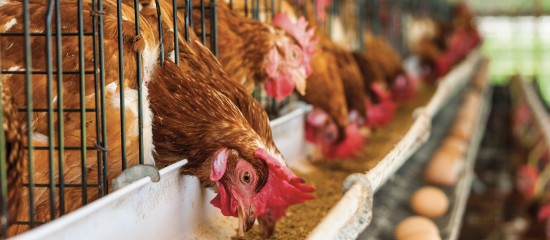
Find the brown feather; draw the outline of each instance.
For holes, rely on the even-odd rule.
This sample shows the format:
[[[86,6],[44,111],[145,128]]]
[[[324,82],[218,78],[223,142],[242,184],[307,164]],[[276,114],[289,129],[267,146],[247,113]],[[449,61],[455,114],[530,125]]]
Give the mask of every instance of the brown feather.
[[[18,116],[17,110],[13,102],[13,98],[9,94],[8,86],[0,86],[2,89],[2,105],[3,121],[2,125],[4,133],[4,139],[5,143],[4,147],[6,160],[7,182],[7,194],[8,217],[7,222],[2,222],[2,224],[12,224],[16,219],[17,214],[21,208],[22,189],[23,166],[25,158],[25,151],[24,147],[27,138],[22,124]],[[0,234],[2,234],[1,229]]]
[[[154,113],[154,140],[157,153],[157,162],[174,162],[185,158],[189,161],[185,166],[185,173],[195,175],[202,181],[211,185],[210,172],[213,159],[218,151],[224,148],[236,151],[239,156],[250,162],[257,172],[264,185],[267,180],[267,167],[264,161],[253,156],[254,152],[263,146],[259,145],[260,137],[255,133],[239,110],[226,96],[200,81],[184,74],[172,61],[165,61],[164,67],[157,70],[150,85],[150,91],[151,107]],[[229,159],[232,165],[237,157]]]
[[[138,136],[130,129],[137,129],[137,117],[128,107],[138,103],[126,102],[125,116],[126,128],[126,156],[122,156],[121,148],[120,107],[113,104],[114,99],[119,96],[120,85],[105,92],[106,118],[107,133],[108,179],[112,179],[122,171],[121,159],[125,158],[129,166],[137,164]],[[155,36],[144,19],[142,19],[140,40],[136,41],[133,8],[122,4],[123,18],[122,24],[124,47],[124,88],[135,89],[139,83],[136,79],[135,49],[142,50],[144,45],[155,46]],[[119,77],[116,0],[104,0],[104,40],[105,84],[118,83]],[[81,184],[82,174],[87,174],[88,184],[98,184],[98,167],[97,152],[88,150],[85,159],[81,159],[80,151],[65,150],[63,162],[65,167],[63,177],[65,184]],[[24,71],[24,38],[20,36],[0,36],[1,69],[5,70],[12,68]],[[53,74],[53,97],[57,96],[57,88],[61,87],[63,92],[63,108],[80,108],[80,76],[76,74],[63,74],[63,86],[57,85],[57,76]],[[34,139],[30,140],[34,146],[47,146],[47,137],[55,137],[54,145],[58,146],[57,131],[58,119],[56,113],[54,118],[55,136],[48,136],[47,113],[33,113],[33,124],[27,124],[28,129],[33,131]],[[9,33],[23,33],[22,1],[10,1],[0,8],[0,23],[6,23],[15,19],[16,23],[9,29],[0,29]],[[78,36],[63,36],[62,41],[62,66],[64,71],[79,71]],[[64,146],[81,146],[80,113],[65,112],[63,121],[64,125]],[[2,83],[9,88],[17,107],[25,107],[25,80],[23,74],[3,74]],[[49,189],[44,187],[34,187],[35,203],[35,220],[41,222],[51,220],[50,211]],[[61,4],[62,32],[78,32],[77,2],[73,0],[63,0]],[[47,108],[49,101],[47,95],[47,79],[45,74],[32,74],[33,108]],[[31,36],[32,70],[46,71],[46,37]],[[35,162],[34,176],[35,183],[48,184],[50,179],[48,150],[36,150],[33,154]],[[48,2],[31,0],[29,10],[31,14],[31,32],[45,32],[44,20]],[[64,188],[65,213],[71,212],[82,206],[82,188]],[[86,97],[85,105],[87,109],[101,108],[95,104],[95,82],[93,74],[85,74],[84,93]],[[95,113],[89,111],[86,115],[86,146],[93,146],[97,143]],[[84,69],[91,72],[98,56],[94,56],[91,36],[84,36]],[[91,1],[87,0],[83,2],[84,32],[92,32],[93,18]],[[22,200],[22,209],[18,212],[16,221],[29,221],[28,190],[24,189]],[[88,203],[98,198],[98,188],[88,188]],[[55,189],[55,218],[60,216],[59,190]],[[10,230],[10,236],[28,229],[26,225],[14,225]],[[52,63],[56,62],[56,37],[52,37]],[[23,180],[28,178],[27,161],[25,161]],[[55,150],[53,161],[58,169],[58,152]],[[86,161],[85,172],[81,172],[81,160]],[[53,177],[58,183],[60,173],[56,170]],[[57,108],[57,100],[52,103]],[[56,71],[55,63],[52,68]]]

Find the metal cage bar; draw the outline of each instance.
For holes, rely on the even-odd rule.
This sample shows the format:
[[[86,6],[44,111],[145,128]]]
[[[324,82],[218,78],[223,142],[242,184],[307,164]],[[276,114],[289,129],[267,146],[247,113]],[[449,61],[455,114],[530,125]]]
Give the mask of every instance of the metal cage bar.
[[[26,119],[27,123],[33,122],[32,85],[32,75],[31,71],[32,65],[32,60],[30,28],[30,21],[29,0],[23,0],[23,4],[24,32],[24,41],[25,47],[24,51],[25,57],[25,103],[27,111],[26,112]],[[29,186],[28,190],[29,208],[29,226],[31,229],[35,227],[35,214],[34,191],[34,176],[33,172],[34,168],[34,161],[32,145],[33,131],[27,131],[27,140],[28,170],[28,182]]]
[[[99,37],[98,41],[99,49],[99,66],[101,70],[99,75],[100,97],[101,125],[102,135],[101,139],[102,145],[100,146],[104,149],[108,149],[107,135],[106,116],[105,89],[105,73],[103,70],[105,69],[104,54],[104,29],[103,25],[104,21],[104,17],[103,14],[99,14],[98,19],[98,33]],[[106,151],[102,151],[102,187],[104,195],[108,194],[109,191],[108,186],[108,155]],[[97,0],[98,7],[98,11],[103,13],[103,0]]]
[[[80,73],[79,77],[80,79],[80,119],[81,123],[80,128],[81,139],[80,143],[81,153],[81,177],[82,187],[81,185],[82,193],[82,204],[86,206],[88,197],[87,180],[86,160],[87,154],[86,141],[87,137],[86,126],[86,119],[85,88],[85,76],[84,47],[84,32],[83,7],[82,0],[78,0],[78,8],[77,12],[78,16],[78,28],[80,33],[78,38],[79,50],[79,69]]]
[[[163,31],[162,16],[162,12],[160,8],[160,5],[159,0],[155,0],[157,13],[158,22],[157,20],[158,25],[158,29],[159,41],[159,51],[160,65],[163,66],[165,57],[164,54],[164,43],[163,38],[164,40]]]
[[[142,64],[141,53],[137,52],[135,56],[136,58],[136,72],[138,99],[138,132],[139,150],[138,148],[139,154],[139,164],[144,164],[143,135],[143,108],[142,104],[143,98],[142,93],[143,95],[143,87],[142,68]],[[135,27],[136,36],[140,36],[140,30],[139,7],[138,9],[139,4],[139,0],[134,0]],[[159,31],[163,31],[160,28]]]
[[[122,170],[125,170],[127,168],[126,153],[126,136],[125,105],[125,96],[124,57],[124,49],[122,27],[122,5],[121,0],[117,0],[117,19],[118,41],[118,53],[119,75],[120,113],[121,147],[121,152]]]
[[[173,0],[172,3],[172,8],[173,20],[172,18],[174,28],[173,32],[174,38],[174,60],[176,65],[179,65],[179,36],[178,19],[178,15],[177,0]]]
[[[57,86],[58,118],[57,120],[58,124],[58,148],[59,146],[58,155],[58,170],[59,174],[58,178],[59,186],[58,188],[59,192],[59,211],[61,216],[65,213],[64,184],[64,129],[63,124],[64,120],[63,107],[63,86],[62,55],[61,20],[60,0],[55,0],[56,16],[56,61],[58,73],[57,76]]]
[[[1,222],[2,234],[2,238],[7,238],[8,224],[8,219],[9,215],[8,210],[8,200],[7,171],[7,162],[6,145],[4,128],[2,125],[0,128],[0,194],[0,204],[2,208],[1,212],[3,221]],[[4,123],[3,104],[0,108],[0,123]],[[0,94],[3,94],[3,84],[0,84]]]
[[[97,94],[94,94],[95,110],[95,116],[96,144],[97,146],[101,146],[101,134],[100,113],[99,104],[100,106],[99,92],[99,71],[94,71],[94,92]],[[99,58],[98,41],[98,35],[97,37],[98,29],[98,16],[94,14],[93,16],[92,14],[93,22],[92,28],[94,33],[92,43],[93,41],[93,46],[94,58]],[[101,197],[103,196],[103,187],[101,183],[102,181],[102,175],[100,170],[103,164],[102,161],[102,155],[101,151],[97,151],[98,180],[97,191],[98,189],[98,196]],[[92,0],[92,12],[98,12],[96,0]],[[93,61],[93,66],[94,70],[99,69],[98,68],[98,61]]]
[[[50,186],[49,190],[50,212],[50,216],[51,220],[55,219],[56,214],[55,203],[55,155],[54,145],[55,137],[53,103],[53,99],[52,95],[53,91],[52,56],[52,42],[51,35],[52,29],[51,25],[54,8],[55,0],[49,0],[49,2],[45,20],[47,37],[46,35],[46,67],[48,72],[47,75],[47,107],[48,111],[47,115],[48,121],[48,149],[49,171],[49,182]]]

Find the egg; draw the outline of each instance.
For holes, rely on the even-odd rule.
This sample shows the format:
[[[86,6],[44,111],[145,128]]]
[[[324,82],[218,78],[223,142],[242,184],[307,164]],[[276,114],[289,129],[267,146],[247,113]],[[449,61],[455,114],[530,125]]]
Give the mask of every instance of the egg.
[[[441,238],[438,233],[426,232],[424,233],[416,234],[411,236],[400,239],[397,240],[441,240]]]
[[[427,218],[419,216],[413,216],[405,219],[400,222],[397,226],[395,230],[395,236],[396,240],[417,239],[422,239],[420,238],[416,238],[414,237],[427,236],[435,236],[439,237],[439,232],[438,228],[433,221]],[[424,239],[438,239],[436,238],[421,238]]]
[[[463,139],[457,136],[451,135],[446,138],[445,139],[443,143],[443,148],[448,148],[456,151],[462,154],[465,154],[468,148],[468,143]]]
[[[410,203],[412,209],[415,213],[426,217],[433,218],[443,216],[447,212],[449,205],[449,201],[445,193],[440,189],[435,187],[427,186],[419,189],[413,194],[411,198]]]
[[[470,124],[466,122],[462,121],[456,121],[458,122],[454,125],[450,131],[450,135],[455,136],[461,139],[467,143],[470,141],[471,137],[473,134],[473,126]]]
[[[451,186],[455,184],[459,177],[463,169],[464,165],[463,155],[454,150],[444,148],[440,148],[434,155],[425,170],[425,180],[429,183],[441,186]]]

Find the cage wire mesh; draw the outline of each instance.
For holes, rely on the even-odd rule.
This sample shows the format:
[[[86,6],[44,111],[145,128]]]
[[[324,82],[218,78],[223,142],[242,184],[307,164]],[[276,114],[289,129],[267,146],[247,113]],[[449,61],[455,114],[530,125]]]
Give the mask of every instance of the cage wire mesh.
[[[5,124],[4,110],[12,106],[16,108],[18,113],[11,117],[26,125],[26,130],[21,132],[26,138],[24,155],[19,161],[23,162],[23,168],[15,169],[6,166],[6,156],[15,143],[6,141],[7,128],[0,129],[0,168],[2,216],[1,236],[5,238],[38,226],[72,211],[110,192],[109,182],[113,175],[121,172],[130,165],[146,163],[143,126],[144,122],[144,60],[141,51],[129,51],[130,44],[141,41],[144,17],[140,17],[140,12],[147,4],[156,8],[158,29],[163,29],[159,2],[108,0],[84,0],[74,1],[52,0],[42,3],[25,0],[7,2],[0,11],[2,20],[10,24],[0,32],[1,53],[0,57],[1,85],[3,97],[8,93],[13,99],[13,103],[3,101],[0,111],[0,119]],[[173,0],[171,8],[174,26],[174,53],[178,55],[178,32],[185,31],[184,38],[189,39],[188,31],[193,24],[201,26],[201,39],[215,54],[217,50],[215,11],[216,0],[209,1],[208,5],[203,1],[194,5],[188,0],[181,7]],[[192,23],[191,11],[199,11],[201,16],[208,12],[214,17],[213,25],[207,26],[204,21]],[[12,192],[16,192],[22,204],[13,217],[8,211],[16,202],[9,196]],[[24,177],[21,185],[9,185],[12,172],[17,170]],[[177,26],[178,15],[187,18],[183,26]],[[136,116],[127,116],[135,113],[126,111],[129,106],[138,110]],[[164,57],[162,43],[159,50],[161,64]],[[136,120],[136,127],[131,128],[128,118]],[[137,128],[137,136],[132,135],[127,130]],[[119,126],[111,125],[113,119],[118,119]],[[158,32],[160,39],[164,39],[162,30]],[[108,137],[118,132],[118,137]],[[111,149],[121,149],[114,153]]]

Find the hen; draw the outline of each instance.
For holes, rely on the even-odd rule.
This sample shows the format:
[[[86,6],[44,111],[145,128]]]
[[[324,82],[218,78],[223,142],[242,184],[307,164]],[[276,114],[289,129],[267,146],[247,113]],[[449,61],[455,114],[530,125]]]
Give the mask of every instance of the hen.
[[[79,74],[62,74],[62,85],[57,84],[56,65],[52,66],[54,72],[50,86],[46,74],[32,74],[33,109],[46,109],[51,104],[57,108],[62,104],[65,109],[74,109],[85,108],[91,110],[105,108],[105,126],[95,121],[102,118],[95,111],[77,112],[66,111],[60,120],[57,113],[49,118],[46,112],[38,111],[33,114],[33,122],[27,125],[27,129],[33,132],[32,146],[41,148],[34,151],[35,166],[33,170],[35,183],[53,186],[57,183],[72,184],[82,184],[85,180],[89,185],[105,183],[104,187],[109,189],[108,182],[121,172],[123,159],[130,166],[138,163],[139,153],[138,93],[136,89],[138,84],[142,84],[143,126],[143,154],[145,163],[153,163],[152,147],[151,116],[147,99],[147,89],[144,84],[150,80],[151,70],[157,64],[158,44],[148,25],[141,18],[141,36],[135,36],[133,6],[121,5],[124,72],[123,84],[125,93],[124,99],[125,129],[121,128],[121,105],[118,55],[117,9],[115,0],[104,0],[103,5],[103,16],[104,38],[96,40],[103,43],[105,58],[100,60],[94,51],[92,36],[85,36],[80,43],[78,36],[64,36],[61,40],[62,56],[56,56],[56,45],[48,46],[44,36],[31,36],[32,71],[47,71],[49,54],[45,54],[44,49],[51,49],[51,62],[56,62],[56,57],[62,57],[61,64],[63,71],[87,71],[81,79]],[[87,202],[94,200],[108,189],[67,187],[61,190],[57,188],[50,192],[48,187],[38,187],[33,188],[36,210],[32,219],[38,222],[46,222],[78,208]],[[20,74],[25,68],[24,38],[20,35],[10,36],[2,35],[0,39],[1,47],[1,66],[3,74],[2,84],[8,87],[17,107],[23,107],[25,102],[25,81],[24,74]],[[19,1],[8,1],[0,7],[0,22],[4,23],[2,31],[10,33],[23,33],[23,3]],[[79,30],[78,5],[75,1],[67,0],[59,3],[61,27],[63,33],[73,33]],[[48,7],[52,7],[54,23],[57,16],[53,2],[51,6],[42,1],[31,1],[29,8],[31,22],[30,27],[34,33],[45,33],[45,18]],[[82,27],[84,32],[92,32],[95,11],[92,6],[92,1],[82,1]],[[17,214],[16,221],[29,221],[28,191],[23,191],[23,208]],[[136,78],[136,51],[141,52],[143,79],[142,83]],[[62,155],[58,150],[47,151],[49,141],[55,148],[62,144],[67,147]],[[26,225],[14,225],[10,231],[10,235],[26,230]],[[94,60],[108,67],[94,74]],[[85,152],[70,150],[69,147],[79,148],[83,146],[97,150]],[[94,90],[104,76],[104,92]],[[100,179],[100,167],[107,171],[107,179]],[[101,133],[102,128],[107,133],[103,137],[97,136],[96,131]],[[63,135],[58,131],[59,124],[63,124]],[[82,54],[83,62],[79,60],[79,49],[83,50]],[[55,127],[51,132],[48,128],[48,121]],[[50,165],[59,171],[49,173]],[[105,95],[104,101],[96,101],[101,95]],[[124,145],[120,139],[123,135],[127,138]],[[25,171],[23,179],[27,179],[29,173]],[[26,160],[23,170],[28,168]],[[53,91],[48,94],[48,87]],[[59,136],[64,136],[61,143]],[[123,155],[123,148],[127,149]],[[102,159],[98,159],[98,152]]]
[[[403,66],[402,60],[398,53],[395,51],[387,41],[379,37],[374,36],[371,32],[367,31],[365,34],[365,50],[363,53],[366,58],[374,65],[373,67],[381,70],[387,88],[391,90],[394,99],[399,100],[409,100],[413,98],[416,90],[416,79],[411,75],[406,72]]]
[[[333,158],[342,158],[355,156],[365,140],[360,130],[363,120],[366,115],[364,84],[361,78],[361,73],[356,64],[351,53],[331,42],[328,36],[320,31],[316,31],[316,37],[320,38],[319,51],[314,57],[312,63],[313,73],[308,80],[308,90],[303,99],[318,108],[311,112],[307,118],[306,127],[308,140],[319,145],[325,156]],[[306,1],[306,11],[310,24],[314,27],[319,27],[311,4]],[[344,101],[340,101],[334,96],[342,96]],[[345,103],[345,108],[341,105]]]
[[[217,31],[218,38],[224,40],[218,42],[218,58],[224,70],[247,89],[251,93],[257,85],[264,83],[264,87],[268,95],[281,100],[289,95],[296,89],[300,94],[304,94],[306,89],[306,79],[311,73],[310,61],[314,52],[316,41],[312,39],[313,30],[306,31],[307,23],[303,18],[299,19],[295,23],[285,15],[276,15],[271,25],[247,18],[231,10],[225,2],[219,1],[217,5]],[[201,21],[201,14],[197,11],[194,15],[194,21]],[[206,22],[208,25],[211,17],[205,14]],[[202,30],[195,24],[197,33]]]
[[[189,33],[190,43],[186,43],[183,37],[179,35],[179,57],[180,63],[178,72],[171,74],[186,76],[187,80],[181,79],[170,80],[172,85],[179,81],[193,88],[206,89],[198,95],[202,96],[210,92],[215,92],[223,95],[213,102],[230,100],[230,103],[220,103],[218,107],[235,106],[240,112],[231,114],[237,116],[232,121],[238,121],[233,132],[227,133],[230,138],[234,135],[244,135],[239,132],[244,130],[240,126],[244,124],[252,129],[254,134],[258,136],[259,142],[254,144],[261,145],[266,154],[264,159],[276,160],[279,166],[268,165],[270,171],[282,171],[276,176],[285,179],[291,179],[295,177],[287,167],[283,157],[273,142],[271,130],[266,112],[261,107],[246,91],[243,86],[233,81],[229,75],[224,72],[216,58],[204,46],[200,44],[194,32],[190,29]],[[277,186],[277,181],[268,179],[267,184],[264,191],[271,191],[274,201],[266,206],[265,214],[261,214],[240,216],[244,225],[239,225],[247,230],[251,227],[254,221],[246,222],[247,216],[254,218],[258,217],[263,235],[268,236],[272,234],[276,221],[283,216],[287,206],[297,203],[299,196],[294,200],[277,200],[284,192],[276,192],[269,190],[272,186],[270,181]],[[184,148],[188,147],[185,142],[173,141],[164,137],[171,138],[172,135],[166,136],[173,128],[180,128],[178,120],[175,126],[170,123],[165,124],[168,129],[155,131],[155,143],[157,154],[157,162],[168,163],[179,160],[191,153],[180,154],[167,149]],[[169,11],[163,11],[172,7],[164,0],[161,4],[164,17],[163,21],[164,31],[169,33],[173,28],[171,22],[172,16]],[[213,204],[221,209],[223,214],[229,216],[238,216],[233,212],[229,212],[226,205],[221,205],[214,199]],[[202,180],[206,181],[201,171],[197,171],[197,167],[191,166],[186,172],[193,175],[197,175]],[[168,37],[165,41],[165,51],[173,51],[173,39]],[[218,198],[229,198],[234,194],[221,191]],[[172,63],[168,64],[162,71],[176,71]],[[226,147],[231,147],[235,144],[244,146],[252,143],[237,141]],[[178,114],[176,118],[186,121],[195,122],[186,119],[187,114]],[[215,112],[217,108],[210,109],[211,105],[201,106],[206,111]],[[255,169],[262,171],[261,164],[256,161]],[[243,197],[233,196],[234,199],[250,201]],[[165,83],[155,83],[150,85],[153,92],[156,85]],[[161,95],[151,95],[152,102],[156,102],[156,97]],[[211,137],[218,139],[217,133],[213,132]],[[217,121],[209,120],[210,124],[217,125]],[[207,163],[203,158],[199,164],[203,165]],[[159,79],[165,79],[167,75],[161,75]],[[163,115],[156,115],[155,119],[160,119]],[[200,142],[204,145],[204,139],[199,137]],[[156,18],[148,18],[149,21],[156,21]],[[163,129],[163,125],[154,125]],[[150,22],[153,26],[157,22]],[[312,188],[303,188],[309,191]],[[179,19],[182,24],[184,19]],[[170,33],[163,36],[171,36]],[[239,122],[245,119],[245,123]],[[218,127],[213,125],[213,129]],[[257,194],[265,194],[261,192]]]
[[[482,40],[473,23],[473,16],[467,7],[463,2],[455,6],[453,13],[452,23],[438,21],[434,21],[430,19],[422,19],[415,21],[411,24],[410,31],[414,34],[410,34],[409,44],[412,52],[418,56],[425,70],[426,80],[433,81],[448,73],[454,65],[466,57],[471,50],[480,44]]]
[[[0,142],[3,152],[0,153],[4,155],[2,160],[5,161],[6,175],[7,196],[3,196],[6,201],[8,215],[8,219],[5,219],[1,224],[7,224],[8,226],[16,221],[16,217],[21,208],[22,192],[21,188],[23,173],[23,167],[25,156],[25,151],[24,147],[27,140],[23,126],[20,122],[17,111],[14,105],[12,96],[9,95],[9,90],[4,86],[0,85],[1,89],[2,99],[0,110],[0,115],[4,119],[1,119],[3,132],[3,142]],[[4,236],[4,232],[0,229],[0,236]]]
[[[154,113],[154,140],[159,161],[163,161],[187,158],[189,162],[185,166],[184,172],[197,176],[202,182],[209,186],[217,186],[219,193],[210,203],[221,209],[223,215],[239,217],[239,226],[240,232],[249,230],[253,225],[258,217],[262,226],[273,226],[274,222],[283,216],[286,208],[290,205],[300,203],[314,197],[308,193],[315,189],[306,185],[303,180],[297,177],[278,159],[266,152],[266,140],[253,130],[245,117],[237,107],[228,97],[202,81],[185,74],[178,66],[168,60],[154,75],[154,79],[150,84],[151,105]],[[269,236],[273,229],[262,229]],[[167,102],[162,99],[167,97],[172,100]],[[183,113],[174,117],[175,112]],[[249,95],[248,101],[254,101]],[[191,55],[188,60],[194,59]]]

